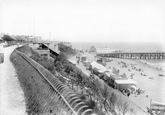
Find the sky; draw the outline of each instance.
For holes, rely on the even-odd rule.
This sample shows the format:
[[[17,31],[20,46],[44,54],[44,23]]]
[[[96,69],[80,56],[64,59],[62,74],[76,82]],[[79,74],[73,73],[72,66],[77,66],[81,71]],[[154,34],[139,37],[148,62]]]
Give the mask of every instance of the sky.
[[[7,33],[11,35],[31,35],[40,36],[44,39],[56,40],[74,42],[164,42],[165,36],[165,0],[0,0],[0,33]]]

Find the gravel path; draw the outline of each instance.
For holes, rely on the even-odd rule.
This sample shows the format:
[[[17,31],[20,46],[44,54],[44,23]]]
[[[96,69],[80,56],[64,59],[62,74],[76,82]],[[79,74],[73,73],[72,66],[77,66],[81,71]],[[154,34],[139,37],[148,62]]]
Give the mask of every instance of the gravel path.
[[[24,95],[19,83],[17,76],[17,75],[13,66],[11,62],[10,61],[10,55],[12,52],[16,47],[17,46],[10,46],[12,47],[8,47],[4,48],[4,63],[0,64],[0,115],[27,115],[26,110],[24,99]]]

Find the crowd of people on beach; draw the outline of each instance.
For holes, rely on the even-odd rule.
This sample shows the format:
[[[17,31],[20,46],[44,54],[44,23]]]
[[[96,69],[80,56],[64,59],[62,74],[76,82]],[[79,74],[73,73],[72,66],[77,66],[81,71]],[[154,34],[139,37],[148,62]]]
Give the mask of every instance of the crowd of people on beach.
[[[131,91],[127,90],[123,89],[122,94],[129,97],[131,93],[129,92]]]
[[[144,73],[143,72],[145,71],[140,68],[135,67],[138,65],[136,64],[127,64],[126,62],[120,61],[117,63],[122,66],[120,67],[123,68],[128,68],[128,71],[131,72],[133,71],[131,70],[134,70],[142,73],[140,75],[144,76],[148,76]],[[132,73],[131,73],[130,78],[133,79],[133,76],[136,74]],[[130,65],[130,69],[129,67]]]

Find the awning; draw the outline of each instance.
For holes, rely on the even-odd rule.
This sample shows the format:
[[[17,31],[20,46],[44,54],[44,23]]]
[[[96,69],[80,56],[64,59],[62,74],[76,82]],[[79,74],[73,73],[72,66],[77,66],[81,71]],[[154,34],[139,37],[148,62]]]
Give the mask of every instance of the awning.
[[[102,73],[106,72],[106,68],[102,69],[97,71],[100,73]]]
[[[97,63],[97,62],[94,61],[91,63],[92,69],[96,68],[98,70],[106,70],[106,68],[102,65]]]
[[[71,59],[69,59],[67,60],[73,64],[76,64],[76,61]]]
[[[165,107],[165,103],[158,102],[156,101],[152,101],[151,104],[151,106],[160,106]]]
[[[108,69],[107,72],[111,72],[112,74],[112,69]]]
[[[137,90],[137,87],[135,85],[132,85],[128,86],[128,89],[131,89],[135,91]]]
[[[90,74],[88,72],[84,71],[83,72],[84,74],[88,76],[90,76]]]
[[[138,83],[130,79],[125,79],[123,80],[116,80],[114,81],[118,84],[134,84]]]

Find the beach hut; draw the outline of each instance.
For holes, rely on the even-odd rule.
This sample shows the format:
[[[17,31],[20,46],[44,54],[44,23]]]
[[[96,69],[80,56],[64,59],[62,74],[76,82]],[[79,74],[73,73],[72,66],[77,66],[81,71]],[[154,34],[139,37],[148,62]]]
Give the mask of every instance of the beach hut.
[[[111,75],[115,75],[114,74],[111,69],[109,69],[105,71],[104,74],[105,75],[109,77],[111,77]]]
[[[96,63],[98,62],[93,61],[92,63],[91,61],[90,67],[94,72],[96,74],[101,73],[101,74],[106,71],[106,69],[103,65]]]
[[[81,58],[81,62],[84,63],[86,61],[87,57],[86,55],[82,55]]]
[[[165,110],[165,103],[158,102],[156,101],[150,100],[150,109],[153,111],[160,111]]]
[[[119,75],[115,74],[112,72],[110,73],[106,73],[106,75],[108,75],[110,79],[109,78],[108,85],[109,85],[114,88],[116,88],[115,80],[119,80],[123,78]]]
[[[106,64],[106,58],[98,58],[97,61],[97,63],[102,64],[104,67]]]
[[[89,67],[91,62],[92,61],[87,60],[85,61],[84,62],[84,66],[88,67],[87,66]]]
[[[76,57],[76,59],[77,59],[83,63],[87,60],[87,56],[85,55],[83,55],[79,53]]]
[[[137,84],[137,82],[136,82],[131,79],[116,79],[115,81],[115,85],[116,89],[120,90],[118,91],[128,90],[128,88],[130,85]]]

